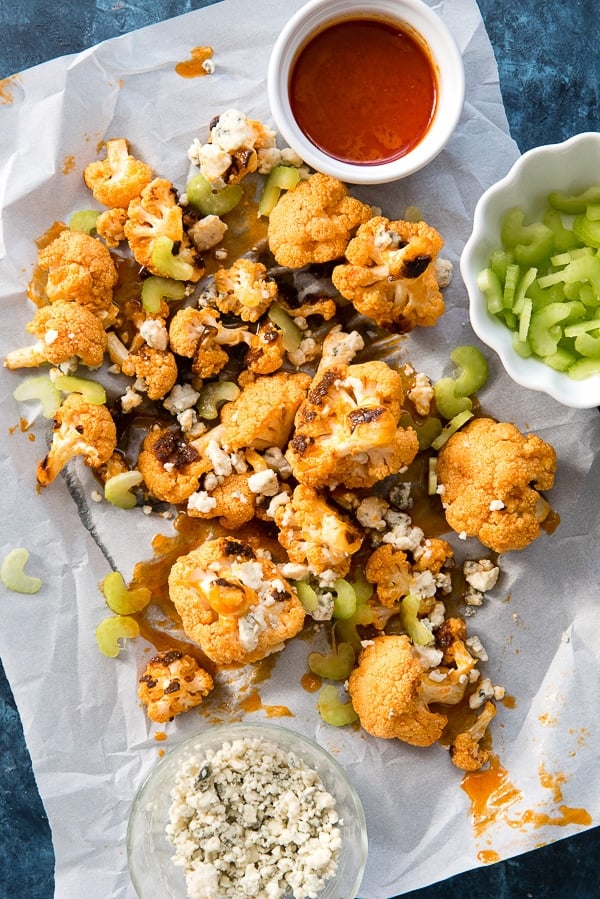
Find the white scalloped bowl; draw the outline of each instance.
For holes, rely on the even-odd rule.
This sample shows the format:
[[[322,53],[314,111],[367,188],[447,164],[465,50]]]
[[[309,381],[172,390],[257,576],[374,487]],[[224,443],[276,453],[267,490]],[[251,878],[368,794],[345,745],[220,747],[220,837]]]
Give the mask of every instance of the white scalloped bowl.
[[[507,175],[483,193],[475,208],[472,232],[461,255],[460,269],[469,297],[470,319],[474,331],[483,342],[496,352],[509,376],[521,386],[549,395],[562,404],[574,408],[592,408],[600,405],[600,375],[593,375],[583,380],[574,380],[564,373],[554,370],[537,359],[520,357],[513,348],[510,330],[488,313],[485,298],[477,283],[478,273],[487,266],[491,252],[500,246],[500,228],[503,215],[512,207],[519,206],[525,210],[527,222],[541,216],[545,208],[548,194],[555,190],[577,193],[600,181],[600,132],[584,132],[560,143],[533,148],[524,153],[514,164]]]
[[[270,55],[267,81],[270,108],[278,130],[288,144],[315,170],[353,184],[379,184],[402,179],[424,167],[438,155],[451,137],[462,114],[465,90],[465,80],[463,59],[454,39],[438,14],[421,0],[310,0],[290,18],[281,32]],[[432,121],[426,133],[417,145],[400,158],[380,163],[357,164],[340,160],[323,151],[304,134],[293,115],[289,94],[289,79],[298,54],[310,39],[329,25],[347,19],[373,19],[400,24],[427,46],[437,74],[437,104]]]

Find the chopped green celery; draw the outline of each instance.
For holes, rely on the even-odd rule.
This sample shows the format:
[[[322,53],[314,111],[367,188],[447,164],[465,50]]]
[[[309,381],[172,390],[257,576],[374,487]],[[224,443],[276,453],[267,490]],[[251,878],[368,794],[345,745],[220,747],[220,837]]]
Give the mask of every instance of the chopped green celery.
[[[442,423],[440,419],[434,416],[429,416],[420,423],[415,422],[411,414],[407,412],[402,412],[399,421],[400,426],[405,429],[409,428],[413,428],[417,435],[420,450],[422,451],[430,447],[434,439],[438,436],[442,429]]]
[[[519,343],[523,343],[527,340],[532,314],[532,300],[527,297],[524,301],[522,309],[519,317],[518,336]]]
[[[350,701],[343,703],[340,701],[336,687],[330,684],[324,686],[319,693],[318,704],[319,713],[323,721],[334,726],[344,726],[358,721],[358,716],[353,707]]]
[[[280,328],[283,333],[282,340],[283,346],[286,351],[293,351],[298,349],[301,343],[302,333],[300,329],[296,324],[290,314],[277,303],[272,303],[268,311],[268,316],[271,321]]]
[[[558,284],[545,288],[540,287],[537,278],[529,287],[527,294],[532,300],[534,309],[540,309],[554,302],[561,302],[564,297],[564,289],[562,284]]]
[[[507,266],[503,290],[503,307],[507,309],[511,309],[513,305],[515,291],[520,275],[520,269],[517,263],[512,263]]]
[[[23,547],[17,547],[10,551],[3,559],[0,568],[0,579],[6,588],[11,591],[29,595],[37,593],[41,589],[42,581],[37,577],[29,575],[24,570],[30,556],[29,551]]]
[[[469,410],[463,410],[453,417],[443,429],[439,436],[432,444],[432,448],[437,451],[448,441],[450,437],[464,425],[468,421],[473,417],[473,413]]]
[[[546,365],[558,371],[564,372],[568,370],[573,364],[577,360],[577,356],[572,352],[565,348],[559,346],[556,351],[544,357],[543,360]]]
[[[514,300],[512,310],[518,316],[522,311],[524,302],[529,289],[537,277],[538,269],[535,267],[530,267],[523,275],[520,279],[514,296]]]
[[[357,603],[356,593],[351,583],[343,578],[338,578],[334,581],[333,588],[334,598],[333,617],[336,618],[348,619],[352,617],[356,611]]]
[[[119,640],[123,638],[133,638],[139,636],[139,626],[134,617],[117,615],[105,619],[99,623],[96,629],[96,637],[99,649],[105,656],[114,658],[118,656],[121,648]]]
[[[594,255],[594,248],[586,246],[558,253],[550,258],[550,261],[553,266],[558,267],[566,265],[578,258]]]
[[[586,211],[586,215],[589,220],[594,221],[600,221],[600,197],[599,202],[591,203],[587,205]]]
[[[495,271],[489,267],[479,272],[477,279],[478,288],[485,294],[488,312],[494,316],[503,309],[503,290],[501,280]]]
[[[354,667],[356,659],[356,654],[354,648],[348,643],[340,643],[328,653],[324,654],[317,652],[311,652],[308,657],[308,666],[311,672],[325,678],[336,681],[345,681],[349,676]]]
[[[548,202],[551,207],[567,214],[574,214],[584,213],[588,205],[600,202],[600,183],[591,186],[580,193],[569,193],[558,191],[551,192],[548,196]]]
[[[582,358],[573,363],[568,371],[568,376],[575,380],[582,380],[596,374],[600,374],[600,358]]]
[[[337,643],[350,643],[358,654],[361,648],[361,637],[358,631],[358,627],[371,625],[374,619],[374,613],[368,601],[373,591],[373,586],[365,579],[365,583],[362,587],[359,581],[355,581],[355,592],[357,599],[355,614],[351,618],[345,619],[339,618],[334,621],[334,633]]]
[[[543,288],[559,283],[572,284],[576,282],[589,282],[597,295],[600,294],[600,258],[597,254],[592,256],[583,256],[573,260],[561,269],[538,278],[538,285]]]
[[[570,318],[585,314],[585,308],[581,303],[573,302],[554,303],[532,314],[529,330],[528,338],[534,353],[542,357],[550,356],[556,352],[559,342],[563,335],[563,330],[560,324]]]
[[[576,215],[573,224],[573,231],[580,240],[589,246],[600,248],[600,221],[590,219],[586,214]]]
[[[106,575],[100,584],[100,588],[110,609],[118,615],[129,615],[137,613],[147,606],[151,597],[151,590],[145,587],[133,588],[128,588],[121,573],[116,570]]]
[[[423,221],[423,214],[420,208],[414,205],[410,205],[405,208],[403,216],[403,221],[414,222],[418,222]]]
[[[197,174],[186,184],[186,194],[188,203],[204,215],[215,215],[220,216],[226,214],[238,205],[243,196],[243,188],[236,184],[227,186],[219,190],[215,190],[207,179],[201,174]]]
[[[492,253],[489,260],[489,266],[501,281],[504,282],[506,275],[507,266],[515,261],[512,252],[504,249],[495,249]]]
[[[529,341],[523,341],[519,340],[518,332],[513,331],[511,336],[513,349],[523,358],[528,358],[532,356],[533,352]]]
[[[574,350],[583,357],[596,359],[600,358],[600,335],[596,336],[586,333],[576,336],[574,343]]]
[[[487,380],[489,368],[486,358],[478,348],[468,345],[463,345],[454,349],[450,355],[450,359],[458,366],[458,375],[454,378],[442,378],[435,384],[434,389],[437,409],[447,420],[451,419],[461,411],[472,409],[472,401],[468,398],[482,387]]]
[[[498,316],[503,320],[507,327],[511,330],[515,330],[518,325],[518,319],[516,314],[511,310],[506,310]]]
[[[96,230],[96,222],[99,215],[99,210],[82,210],[73,213],[69,221],[68,226],[71,231],[84,233],[91,236]]]
[[[545,225],[553,232],[554,240],[554,252],[561,252],[568,251],[575,248],[580,244],[579,240],[572,230],[565,227],[562,218],[560,211],[552,209],[547,209],[542,220]]]
[[[180,281],[165,277],[157,276],[151,276],[142,281],[141,296],[143,308],[148,312],[153,313],[159,312],[162,299],[169,299],[182,300],[185,296],[185,287]]]
[[[596,330],[600,329],[600,318],[593,319],[579,322],[565,326],[564,333],[565,337],[575,337]]]
[[[137,500],[134,494],[131,493],[131,489],[141,483],[143,479],[140,471],[131,471],[121,472],[107,479],[104,488],[104,495],[106,500],[116,507],[123,509],[127,509],[134,508],[137,504]]]
[[[106,403],[106,392],[103,386],[99,383],[93,380],[73,375],[60,375],[55,378],[54,385],[60,391],[66,393],[77,393],[81,394],[84,400],[92,404],[99,405]]]
[[[273,168],[266,177],[260,199],[258,212],[259,216],[263,216],[268,217],[278,201],[283,190],[290,190],[296,187],[300,179],[300,175],[296,167],[283,165],[280,165]]]
[[[27,378],[18,385],[13,392],[13,396],[17,401],[22,402],[32,400],[40,400],[42,415],[48,419],[52,419],[61,403],[61,398],[60,393],[48,375],[38,375]]]
[[[427,483],[428,487],[427,492],[430,497],[436,495],[438,487],[437,466],[437,457],[431,456],[428,460],[428,478]]]
[[[152,265],[163,277],[170,278],[180,281],[184,281],[188,280],[193,276],[194,272],[193,266],[181,259],[175,254],[173,254],[174,243],[170,238],[165,235],[161,235],[155,239],[151,255],[151,261]]]
[[[524,224],[525,213],[520,207],[511,208],[504,216],[501,225],[501,237],[504,247],[513,251],[515,262],[528,267],[536,265],[552,254],[554,245],[554,235],[551,229],[542,222],[538,221],[527,225]]]
[[[306,612],[314,612],[318,607],[318,595],[311,585],[305,581],[295,581],[294,584],[298,597]]]
[[[434,637],[430,628],[418,617],[418,613],[420,606],[420,599],[411,593],[402,598],[400,615],[403,629],[407,634],[415,645],[422,646],[431,645],[434,641]]]
[[[360,614],[360,606],[364,606],[374,593],[374,587],[372,583],[368,581],[365,574],[361,569],[352,574],[352,578],[350,582],[354,590],[357,606],[355,614]]]
[[[205,383],[202,386],[196,408],[200,417],[206,420],[212,420],[217,418],[220,407],[225,403],[235,400],[240,393],[240,389],[234,382],[224,380]]]

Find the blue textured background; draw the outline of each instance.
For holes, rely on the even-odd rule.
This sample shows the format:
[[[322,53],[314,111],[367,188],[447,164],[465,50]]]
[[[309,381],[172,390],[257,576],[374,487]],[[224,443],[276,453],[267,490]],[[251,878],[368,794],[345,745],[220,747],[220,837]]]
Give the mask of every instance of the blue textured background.
[[[544,0],[478,0],[497,59],[504,102],[512,134],[522,152],[536,145],[561,141],[580,131],[600,129],[600,55],[596,52],[600,30],[600,3],[596,0]],[[82,0],[50,4],[36,0],[0,0],[0,79],[51,58],[78,51],[131,30],[208,5],[217,0],[189,0],[185,2],[138,0]],[[34,780],[18,713],[0,662],[0,899],[51,899],[54,890],[52,845],[47,821]],[[451,878],[439,884],[406,894],[404,899],[564,899],[599,899],[598,868],[600,853],[600,830],[596,828],[517,858]]]

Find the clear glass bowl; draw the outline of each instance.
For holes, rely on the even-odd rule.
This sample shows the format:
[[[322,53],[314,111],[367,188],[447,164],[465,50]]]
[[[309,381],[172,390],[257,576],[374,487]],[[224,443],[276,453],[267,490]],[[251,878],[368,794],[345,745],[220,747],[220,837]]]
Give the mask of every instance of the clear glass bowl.
[[[327,881],[319,895],[319,899],[354,899],[360,886],[367,858],[367,835],[364,811],[359,797],[341,765],[320,745],[303,735],[283,727],[264,723],[242,724],[212,727],[184,741],[161,759],[138,791],[131,810],[127,834],[127,847],[130,876],[140,899],[184,899],[187,895],[183,870],[171,861],[174,849],[165,834],[175,777],[182,764],[190,755],[210,749],[218,750],[224,742],[242,738],[258,738],[273,743],[286,752],[293,752],[319,774],[326,788],[336,798],[336,808],[341,819],[342,843],[336,875]]]

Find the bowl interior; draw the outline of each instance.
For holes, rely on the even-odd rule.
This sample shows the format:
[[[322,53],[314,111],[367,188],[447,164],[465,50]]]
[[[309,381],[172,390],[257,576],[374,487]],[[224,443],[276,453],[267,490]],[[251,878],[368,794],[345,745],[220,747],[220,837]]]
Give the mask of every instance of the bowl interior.
[[[224,741],[248,737],[270,741],[286,751],[291,751],[318,772],[325,786],[336,797],[336,807],[342,821],[342,844],[336,876],[326,883],[318,899],[354,899],[363,876],[367,855],[367,838],[364,811],[358,795],[341,766],[326,750],[302,735],[283,727],[267,724],[232,724],[212,728],[181,743],[158,763],[138,792],[131,809],[127,837],[127,846],[130,875],[140,899],[185,899],[187,894],[183,870],[172,862],[173,846],[166,838],[165,831],[171,801],[171,792],[177,771],[186,759],[197,751],[220,748]]]
[[[503,215],[512,207],[519,206],[525,210],[527,223],[542,216],[549,193],[554,190],[576,193],[583,191],[595,180],[594,173],[600,171],[600,133],[587,132],[562,143],[531,149],[519,158],[505,177],[483,193],[475,208],[472,233],[461,255],[460,268],[469,296],[471,325],[476,334],[498,354],[508,374],[521,386],[546,393],[566,405],[576,408],[591,408],[600,404],[600,375],[595,375],[582,381],[573,379],[533,358],[523,358],[513,350],[510,330],[487,312],[486,301],[477,284],[477,274],[488,265],[490,254],[500,246],[500,226]]]
[[[420,0],[311,0],[292,17],[282,31],[271,53],[268,74],[268,91],[271,110],[278,129],[287,143],[297,151],[307,163],[317,170],[351,183],[373,184],[396,180],[417,171],[437,156],[452,134],[461,115],[464,99],[464,67],[461,55],[453,38],[438,15]],[[437,72],[438,98],[436,113],[427,133],[417,146],[401,158],[381,164],[357,165],[340,161],[319,150],[303,133],[296,122],[291,109],[288,92],[289,75],[298,52],[313,33],[326,25],[344,18],[374,17],[401,23],[420,35],[428,47]]]

